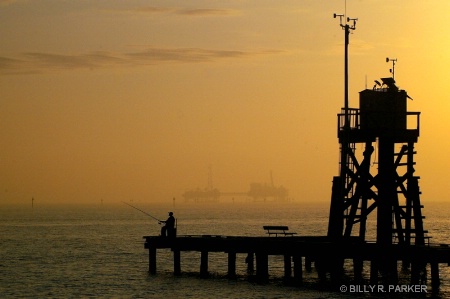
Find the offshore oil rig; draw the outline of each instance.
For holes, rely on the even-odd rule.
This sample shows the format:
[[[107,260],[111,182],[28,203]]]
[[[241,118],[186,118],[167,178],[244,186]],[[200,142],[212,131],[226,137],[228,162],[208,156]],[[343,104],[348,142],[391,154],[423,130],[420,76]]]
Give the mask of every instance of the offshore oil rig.
[[[395,81],[395,59],[386,59],[393,62],[392,77],[375,80],[374,88],[362,90],[359,94],[359,108],[348,107],[348,48],[350,31],[355,30],[357,20],[334,14],[339,18],[345,37],[345,82],[344,105],[337,119],[337,135],[340,147],[340,173],[333,178],[329,216],[328,232],[326,236],[299,236],[294,233],[286,233],[287,227],[272,227],[271,229],[283,231],[275,235],[265,226],[268,236],[243,237],[229,236],[178,236],[172,239],[155,236],[145,236],[145,248],[149,249],[149,273],[156,273],[156,249],[170,248],[174,255],[174,274],[181,275],[180,251],[200,251],[200,276],[208,277],[208,252],[222,252],[228,254],[228,277],[233,278],[236,274],[236,254],[245,254],[249,272],[253,272],[253,260],[256,256],[256,277],[258,282],[267,282],[269,276],[268,255],[284,255],[284,273],[286,281],[302,284],[303,267],[309,272],[313,260],[320,280],[329,279],[341,285],[345,260],[353,262],[354,284],[369,281],[371,285],[396,285],[398,281],[398,268],[409,269],[411,285],[426,285],[428,264],[431,271],[431,283],[433,290],[437,290],[440,284],[439,264],[450,264],[450,247],[446,244],[432,244],[423,223],[422,205],[420,199],[419,177],[415,173],[415,148],[420,132],[420,112],[410,112],[406,109],[409,97],[406,91],[398,88]],[[367,280],[363,276],[364,263],[370,263],[370,276]],[[366,236],[370,223],[375,227],[375,235]],[[367,221],[373,215],[376,221]],[[358,153],[357,148],[364,148]],[[377,167],[372,167],[375,160]]]
[[[222,192],[216,188],[212,188],[189,190],[183,193],[183,197],[187,203],[188,201],[199,202],[218,202],[220,197],[223,196],[234,197],[235,196],[251,198],[254,202],[260,200],[265,201],[268,199],[279,202],[288,200],[288,191],[285,187],[259,183],[251,183],[249,191],[245,192]]]
[[[268,199],[279,202],[288,200],[288,189],[282,186],[276,186],[274,183],[272,172],[270,174],[270,184],[264,183],[251,183],[250,186],[249,191],[245,192],[222,192],[217,188],[213,187],[212,180],[212,172],[210,166],[208,177],[208,186],[204,189],[199,188],[185,191],[182,195],[186,202],[190,201],[197,202],[218,202],[221,196],[234,197],[234,196],[251,198],[254,201],[262,200],[265,201]]]

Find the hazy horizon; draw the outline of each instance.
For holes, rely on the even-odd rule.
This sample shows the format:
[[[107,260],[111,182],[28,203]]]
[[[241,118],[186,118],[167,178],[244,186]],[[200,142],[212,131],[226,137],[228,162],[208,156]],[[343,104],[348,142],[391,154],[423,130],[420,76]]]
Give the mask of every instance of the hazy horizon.
[[[0,4],[0,140],[0,203],[30,203],[33,197],[38,202],[88,203],[132,201],[182,201],[182,194],[187,190],[212,186],[223,192],[247,192],[252,182],[271,184],[271,172],[274,185],[285,187],[295,202],[330,202],[332,177],[339,174],[339,145],[337,137],[337,115],[343,105],[344,86],[344,33],[333,13],[344,13],[345,1],[203,1],[109,1],[3,0]],[[450,103],[450,86],[446,81],[450,67],[448,1],[397,1],[379,0],[345,2],[347,16],[359,19],[350,37],[349,58],[349,85],[350,107],[358,107],[359,91],[372,88],[374,80],[391,76],[386,57],[398,59],[395,69],[396,84],[415,100],[408,100],[408,111],[419,111],[421,130],[416,148],[415,175],[420,176],[421,199],[425,206],[428,201],[450,201],[449,177],[450,161],[447,156]]]

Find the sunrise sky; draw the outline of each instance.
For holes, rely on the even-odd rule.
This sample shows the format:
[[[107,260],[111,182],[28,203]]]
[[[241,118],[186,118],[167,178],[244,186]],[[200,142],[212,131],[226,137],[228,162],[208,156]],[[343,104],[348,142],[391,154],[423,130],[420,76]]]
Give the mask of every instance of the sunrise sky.
[[[344,103],[344,33],[332,13],[346,13],[349,17],[358,18],[356,29],[350,37],[350,107],[358,107],[359,91],[373,86],[374,80],[390,76],[391,64],[385,61],[386,57],[398,59],[395,70],[396,83],[415,100],[408,102],[408,111],[421,111],[421,133],[416,148],[416,172],[421,178],[422,201],[450,201],[450,137],[450,75],[450,0],[347,0],[297,0],[218,1],[208,0],[187,1],[101,0],[0,0],[0,203],[29,202],[32,197],[43,202],[88,202],[132,200],[139,201],[162,201],[180,198],[184,190],[207,187],[210,166],[214,186],[224,192],[248,192],[250,182],[270,183],[271,171],[275,184],[289,188],[289,196],[297,201],[330,201],[332,176],[338,175],[339,146],[336,134],[336,117]]]

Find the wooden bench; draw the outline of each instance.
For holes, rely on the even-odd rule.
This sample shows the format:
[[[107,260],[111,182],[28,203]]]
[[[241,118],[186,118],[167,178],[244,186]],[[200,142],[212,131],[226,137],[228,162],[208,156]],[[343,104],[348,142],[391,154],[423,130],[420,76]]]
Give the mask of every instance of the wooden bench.
[[[269,236],[274,235],[277,237],[278,235],[291,236],[295,235],[297,233],[293,232],[288,232],[289,229],[288,226],[263,226],[263,229],[267,231],[267,233]]]

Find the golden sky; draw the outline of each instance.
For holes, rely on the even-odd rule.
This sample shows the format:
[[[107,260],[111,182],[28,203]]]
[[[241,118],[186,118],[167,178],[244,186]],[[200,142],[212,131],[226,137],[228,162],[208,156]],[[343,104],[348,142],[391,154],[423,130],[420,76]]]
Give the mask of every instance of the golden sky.
[[[269,183],[272,171],[275,184],[288,188],[290,197],[297,201],[330,201],[332,176],[338,175],[339,146],[336,134],[336,116],[343,104],[344,86],[344,33],[332,13],[345,13],[345,1],[314,0],[198,1],[80,0],[0,0],[0,202],[28,202],[33,197],[44,202],[87,202],[132,200],[139,201],[163,201],[178,198],[188,189],[207,187],[210,166],[214,186],[225,192],[246,192],[251,182]],[[395,78],[399,87],[406,90],[414,100],[408,102],[408,111],[421,111],[421,133],[416,149],[416,175],[419,175],[423,201],[450,200],[450,159],[448,155],[450,122],[450,87],[448,83],[450,66],[450,0],[348,0],[346,6],[347,16],[359,19],[350,38],[349,59],[350,87],[350,107],[357,107],[360,90],[373,87],[373,81],[390,75],[386,57],[396,58]]]

